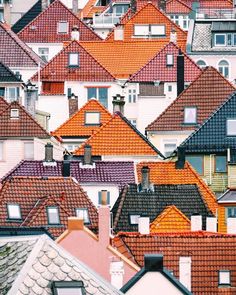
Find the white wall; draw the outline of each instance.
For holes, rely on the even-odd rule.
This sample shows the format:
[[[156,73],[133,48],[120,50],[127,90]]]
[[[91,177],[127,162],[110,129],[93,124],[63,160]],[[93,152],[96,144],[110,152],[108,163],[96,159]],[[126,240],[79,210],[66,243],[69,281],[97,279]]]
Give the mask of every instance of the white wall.
[[[179,295],[184,294],[176,287],[165,277],[159,272],[147,272],[142,278],[125,293],[127,295],[141,295],[145,294],[152,295]]]
[[[50,60],[58,53],[63,49],[63,43],[27,43],[28,46],[38,55],[39,55],[39,48],[47,48],[49,49],[48,60],[48,61]]]
[[[43,139],[35,138],[34,141],[34,160],[44,160],[45,158],[45,145],[49,142],[53,144],[53,159],[58,161],[62,161],[63,160],[63,156],[64,148],[61,144],[54,139],[52,137],[51,141],[50,139]]]
[[[31,67],[33,68],[27,67],[28,68],[24,67],[17,67],[19,68],[14,67],[10,67],[10,69],[14,72],[19,71],[22,76],[22,77],[23,82],[27,82],[38,70],[38,67]]]
[[[38,0],[12,0],[11,15],[11,24],[13,24],[25,14],[37,1]]]

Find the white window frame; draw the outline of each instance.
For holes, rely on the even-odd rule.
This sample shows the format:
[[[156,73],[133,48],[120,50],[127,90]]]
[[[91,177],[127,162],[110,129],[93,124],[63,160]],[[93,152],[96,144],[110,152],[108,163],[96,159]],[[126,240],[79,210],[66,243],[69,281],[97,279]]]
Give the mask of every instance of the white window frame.
[[[222,33],[218,33],[214,35],[214,44],[217,48],[218,47],[226,46],[227,38],[227,34]],[[224,44],[216,44],[216,36],[224,36],[225,37]]]
[[[56,225],[60,224],[60,220],[59,209],[57,206],[49,206],[45,209],[47,210],[47,214],[48,224],[51,225]],[[56,219],[58,220],[56,222],[51,220],[50,213],[51,210],[55,211],[54,214],[56,213],[57,215]]]
[[[69,23],[66,21],[59,21],[57,24],[57,33],[60,34],[68,34],[69,30]],[[62,24],[66,24],[66,30],[59,30],[62,28],[60,27]]]
[[[137,119],[135,118],[133,119],[129,119],[130,123],[135,127],[137,128]]]
[[[184,124],[196,124],[197,122],[197,107],[193,106],[187,106],[185,107],[184,108]],[[192,121],[187,122],[187,111],[190,110],[195,110],[195,119],[196,120]]]
[[[72,53],[69,53],[68,60],[69,67],[78,67],[79,65],[79,53],[74,52],[70,52]]]
[[[166,54],[166,65],[169,66],[173,66],[174,64],[174,54]]]
[[[0,141],[0,162],[4,160],[4,141]]]
[[[20,220],[22,219],[20,205],[15,203],[8,203],[7,205],[8,219],[15,220]],[[12,209],[16,212],[12,214],[11,209]]]
[[[128,92],[128,103],[136,103],[137,101],[137,93],[136,89],[129,89]]]
[[[134,36],[148,36],[149,34],[149,25],[147,24],[135,24],[134,27]],[[139,31],[141,28],[145,29],[144,31],[146,30],[146,34],[145,32],[139,32]]]
[[[200,59],[196,61],[196,64],[202,69],[206,67],[207,67],[207,63],[202,59]],[[204,65],[200,65],[197,63],[201,62],[205,64]]]
[[[229,285],[227,286],[231,285],[231,274],[230,270],[219,270],[218,277],[219,279],[218,284],[221,285]]]
[[[224,77],[228,79],[230,76],[230,63],[225,59],[223,59],[219,61],[218,64],[218,70]],[[220,65],[220,63],[221,63],[224,62],[228,64]],[[228,77],[226,74],[226,67],[228,71]],[[220,69],[221,67],[222,69],[222,70]]]
[[[32,141],[25,141],[24,144],[24,160],[34,160],[34,142]],[[27,148],[27,144],[29,146],[30,144],[31,148],[30,153],[27,149],[26,151]]]
[[[150,27],[150,32],[151,36],[165,36],[166,34],[166,26],[163,24],[151,24]],[[157,28],[161,29],[161,31],[157,33],[153,31],[154,27],[156,30]]]
[[[84,224],[90,224],[90,220],[89,213],[87,208],[77,208],[75,209],[76,215],[77,217],[82,219],[84,220]]]
[[[131,225],[138,225],[139,221],[139,219],[141,216],[141,214],[130,214],[129,216],[129,220]]]
[[[235,119],[233,118],[229,119],[227,119],[226,124],[227,124],[226,127],[227,136],[236,136],[236,121],[236,117]],[[229,133],[229,129],[231,128],[233,128],[229,126],[230,122],[234,123],[235,125],[235,126],[233,126],[235,129],[235,131]]]
[[[15,87],[7,87],[6,90],[7,94],[6,92],[7,97],[7,101],[10,102],[18,100],[17,99],[17,88]],[[10,97],[10,90],[13,90],[14,92],[14,97]]]
[[[85,112],[85,125],[100,125],[100,119],[101,115],[100,112]]]
[[[19,119],[19,109],[11,109],[10,115],[11,119]]]
[[[49,59],[49,48],[47,47],[39,47],[38,50],[38,54],[41,58],[47,62]],[[46,53],[40,52],[42,51],[46,51]]]

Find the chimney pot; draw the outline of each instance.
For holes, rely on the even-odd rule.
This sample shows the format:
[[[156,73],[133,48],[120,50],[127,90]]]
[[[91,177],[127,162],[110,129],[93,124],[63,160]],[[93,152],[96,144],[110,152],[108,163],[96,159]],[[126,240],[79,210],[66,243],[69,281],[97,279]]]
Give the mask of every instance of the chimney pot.
[[[73,26],[71,33],[71,40],[73,41],[74,40],[79,41],[80,37],[80,34],[78,26]]]
[[[141,170],[141,178],[142,176],[141,183],[141,191],[148,191],[150,187],[150,168],[147,166],[143,166]]]
[[[113,108],[113,113],[117,112],[121,112],[119,113],[124,114],[124,105],[125,103],[124,96],[123,96],[119,94],[115,95],[117,96],[113,96],[113,102],[112,100]]]
[[[53,145],[51,143],[47,143],[45,146],[45,162],[50,162],[54,161],[53,158]]]
[[[92,148],[91,146],[86,144],[84,147],[84,159],[83,164],[86,165],[92,165]]]
[[[191,218],[191,231],[201,231],[202,229],[202,216],[198,214],[194,215],[192,215]]]
[[[108,195],[108,194],[107,190],[102,190],[101,193],[101,205],[104,206],[108,205],[108,199],[107,201]]]
[[[146,235],[150,234],[150,218],[148,217],[139,217],[138,224],[138,230],[140,234],[144,234]]]
[[[68,220],[68,230],[83,230],[84,226],[84,220],[77,217],[69,217]]]
[[[172,28],[170,35],[170,42],[174,42],[172,43],[177,44],[177,32],[173,29]]]

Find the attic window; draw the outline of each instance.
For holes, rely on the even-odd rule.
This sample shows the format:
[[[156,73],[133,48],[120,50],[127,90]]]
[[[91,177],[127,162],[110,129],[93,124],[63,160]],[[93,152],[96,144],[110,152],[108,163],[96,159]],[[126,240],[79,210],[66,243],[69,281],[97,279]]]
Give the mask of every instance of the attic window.
[[[58,207],[54,206],[56,207],[47,207],[47,208],[48,224],[51,225],[61,224],[60,223],[59,212]]]
[[[228,119],[227,122],[227,135],[230,136],[236,136],[236,119]]]
[[[12,119],[18,119],[19,117],[19,110],[17,109],[11,109],[11,111],[10,115]]]
[[[138,214],[130,214],[129,216],[129,220],[131,225],[137,225],[139,221],[139,218],[142,216]]]
[[[85,125],[100,125],[100,112],[85,112]]]
[[[157,24],[153,25],[149,24],[136,24],[138,25],[134,25],[134,35],[137,36],[165,36],[166,32],[165,31],[165,25],[161,25]]]
[[[220,270],[219,273],[219,285],[231,285],[230,272],[229,270]]]
[[[174,64],[174,55],[172,54],[167,54],[166,57],[166,62],[167,66],[173,66]]]
[[[20,220],[21,218],[21,213],[19,204],[7,204],[8,218],[9,219]]]
[[[195,107],[185,107],[184,110],[184,123],[187,124],[196,124],[197,122],[197,108]]]
[[[52,294],[55,295],[84,295],[86,294],[84,286],[83,281],[57,281],[52,283]]]
[[[63,34],[61,33],[67,34],[68,32],[68,22],[64,21],[60,21],[62,22],[58,22],[57,32]]]
[[[90,224],[89,214],[88,213],[88,209],[86,208],[76,208],[76,215],[78,218],[83,219],[85,224]]]
[[[164,36],[165,34],[165,25],[150,25],[150,31],[151,35],[158,36]]]
[[[79,54],[77,53],[69,53],[69,66],[74,67],[78,67],[79,65]]]

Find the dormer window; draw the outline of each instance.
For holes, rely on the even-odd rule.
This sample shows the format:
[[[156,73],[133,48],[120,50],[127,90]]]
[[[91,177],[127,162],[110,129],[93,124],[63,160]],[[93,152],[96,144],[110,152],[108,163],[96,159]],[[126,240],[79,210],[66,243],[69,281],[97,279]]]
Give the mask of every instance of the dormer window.
[[[134,25],[134,35],[137,36],[152,36],[156,37],[161,36],[165,36],[165,25],[153,24],[136,24],[138,25]]]
[[[215,34],[215,46],[226,46],[226,34]]]
[[[61,22],[58,22],[57,32],[60,34],[67,34],[68,32],[68,22],[64,21],[59,21]]]
[[[196,124],[197,122],[197,108],[195,107],[185,107],[184,110],[184,123],[187,124]]]
[[[173,66],[174,64],[174,55],[172,54],[167,54],[166,57],[166,62],[167,66]]]
[[[47,208],[48,224],[51,225],[55,225],[60,224],[59,211],[58,207],[54,206],[56,207],[47,207]]]
[[[236,136],[236,119],[228,119],[227,122],[227,135],[230,136]]]
[[[11,109],[11,114],[10,112],[11,119],[18,119],[19,117],[19,110],[17,109]]]
[[[7,204],[8,218],[8,219],[15,220],[21,220],[21,212],[19,204]]]
[[[83,219],[85,224],[90,224],[89,214],[88,213],[88,209],[86,208],[76,208],[76,215],[78,218]]]
[[[156,36],[165,36],[165,25],[150,25],[150,29],[151,35]]]
[[[85,112],[85,125],[100,125],[100,112]]]
[[[142,216],[138,214],[130,214],[129,216],[129,220],[131,225],[138,225],[139,222],[139,218]]]
[[[86,293],[83,281],[56,281],[52,283],[52,294],[55,295],[85,295]]]
[[[230,271],[228,270],[220,270],[219,273],[219,285],[225,285],[230,286],[231,284]]]
[[[78,67],[79,65],[79,54],[77,53],[69,53],[69,66],[72,67]]]

